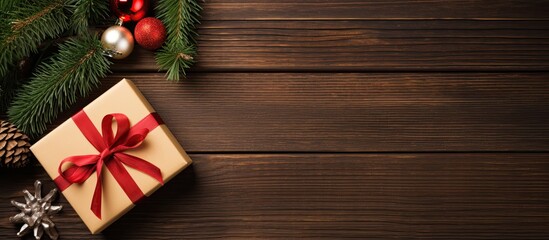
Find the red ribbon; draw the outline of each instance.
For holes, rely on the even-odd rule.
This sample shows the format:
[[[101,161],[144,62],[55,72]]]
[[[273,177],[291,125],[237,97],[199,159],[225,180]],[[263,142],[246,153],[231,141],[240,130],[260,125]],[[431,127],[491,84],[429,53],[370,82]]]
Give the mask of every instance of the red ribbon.
[[[62,192],[73,183],[83,183],[95,172],[97,176],[97,181],[91,204],[91,211],[101,220],[102,182],[102,169],[105,165],[123,190],[134,204],[143,198],[144,194],[133,179],[126,169],[124,165],[140,171],[152,177],[162,184],[163,184],[162,174],[159,168],[152,164],[140,158],[124,153],[124,151],[136,148],[140,146],[146,137],[148,133],[158,126],[163,123],[158,114],[154,113],[149,114],[143,119],[131,128],[129,120],[124,114],[116,113],[106,115],[102,121],[102,136],[98,131],[85,112],[82,110],[71,118],[85,137],[97,150],[99,154],[72,156],[68,157],[61,161],[58,170],[60,175],[54,180]],[[113,134],[112,124],[113,118],[117,126],[116,134]],[[72,164],[64,171],[61,169],[65,163]]]

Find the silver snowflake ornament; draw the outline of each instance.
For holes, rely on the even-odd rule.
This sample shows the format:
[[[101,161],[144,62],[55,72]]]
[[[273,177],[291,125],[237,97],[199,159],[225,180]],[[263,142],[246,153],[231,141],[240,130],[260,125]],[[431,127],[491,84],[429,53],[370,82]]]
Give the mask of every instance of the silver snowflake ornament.
[[[33,231],[35,239],[39,240],[43,235],[44,231],[51,239],[56,240],[59,236],[54,223],[51,219],[53,215],[57,213],[62,209],[62,205],[51,205],[57,193],[57,189],[52,189],[46,196],[42,197],[41,188],[42,183],[38,180],[34,182],[35,192],[34,196],[27,190],[23,190],[23,192],[26,203],[21,203],[13,200],[10,202],[22,212],[10,218],[11,223],[24,223],[17,235],[17,236],[21,237],[32,231]]]

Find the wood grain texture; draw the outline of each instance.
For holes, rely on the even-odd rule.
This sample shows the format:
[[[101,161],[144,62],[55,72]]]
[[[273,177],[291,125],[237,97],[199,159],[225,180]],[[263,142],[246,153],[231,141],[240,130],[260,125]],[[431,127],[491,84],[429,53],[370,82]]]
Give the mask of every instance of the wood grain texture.
[[[97,95],[125,77],[133,80],[160,114],[187,151],[194,152],[291,152],[295,151],[330,152],[421,151],[547,151],[549,146],[549,107],[549,86],[545,73],[454,73],[450,74],[388,73],[339,73],[197,73],[189,76],[189,80],[178,84],[166,82],[161,74],[115,74],[105,79],[102,89],[59,119],[64,120]]]
[[[265,239],[307,238],[311,239],[358,238],[455,239],[549,239],[549,194],[548,154],[379,154],[361,155],[353,154],[245,155],[217,155],[192,155],[193,165],[139,205],[100,235],[91,236],[69,205],[61,198],[66,209],[56,220],[63,239],[194,239],[217,238],[242,239],[258,238]],[[21,199],[20,190],[33,186],[29,174],[41,179],[48,179],[39,167],[24,172],[12,171],[0,174],[0,182],[13,184],[2,185],[1,203],[6,203],[12,198]],[[7,204],[0,204],[0,235],[1,239],[13,239],[16,228],[8,222],[6,217],[17,211]]]
[[[200,25],[197,64],[193,71],[281,71],[285,72],[292,71],[423,71],[549,71],[549,21],[205,21]],[[116,72],[137,71],[157,72],[158,68],[152,52],[139,48],[128,59],[117,62],[114,67]]]
[[[192,165],[100,235],[92,236],[63,197],[59,200],[67,208],[56,220],[63,239],[297,239],[368,239],[549,239],[549,83],[549,1],[535,0],[468,1],[446,0],[401,1],[325,0],[209,0],[204,3],[202,23],[199,27],[198,62],[187,79],[178,84],[168,83],[157,69],[153,53],[137,47],[129,59],[115,62],[112,75],[103,80],[101,88],[60,117],[51,129],[124,77],[132,79],[147,97],[194,160]],[[0,170],[0,239],[15,239],[16,228],[6,218],[16,213],[8,200],[21,198],[20,190],[32,188],[33,179],[48,179],[39,166],[20,170]]]
[[[208,20],[335,20],[339,19],[354,20],[372,19],[376,20],[427,19],[466,19],[489,20],[502,20],[549,19],[549,2],[541,0],[513,0],[493,1],[474,0],[462,1],[458,0],[394,1],[378,0],[374,1],[356,0],[304,0],[300,1],[286,0],[273,1],[269,0],[209,0],[204,3],[204,10],[203,19]]]

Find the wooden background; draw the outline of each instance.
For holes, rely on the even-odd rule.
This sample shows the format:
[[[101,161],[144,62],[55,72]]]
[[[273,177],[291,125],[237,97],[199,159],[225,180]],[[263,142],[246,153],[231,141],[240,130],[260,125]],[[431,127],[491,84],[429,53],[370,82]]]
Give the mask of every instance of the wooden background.
[[[193,159],[193,165],[101,234],[92,236],[63,197],[59,200],[67,208],[55,219],[63,239],[197,239],[216,238],[249,239],[327,238],[486,239],[549,239],[549,1],[515,0],[488,1],[472,0],[467,1],[251,0],[207,0],[200,29],[198,64],[186,80],[178,84],[167,83],[157,69],[151,52],[137,48],[131,57],[114,65],[113,74],[106,78],[100,90],[78,104],[84,105],[123,77],[132,79],[156,108]],[[21,199],[20,189],[31,188],[35,178],[46,180],[46,187],[54,187],[40,166],[20,170],[0,172],[0,239],[14,239],[18,228],[6,220],[17,211],[9,203],[9,199]]]

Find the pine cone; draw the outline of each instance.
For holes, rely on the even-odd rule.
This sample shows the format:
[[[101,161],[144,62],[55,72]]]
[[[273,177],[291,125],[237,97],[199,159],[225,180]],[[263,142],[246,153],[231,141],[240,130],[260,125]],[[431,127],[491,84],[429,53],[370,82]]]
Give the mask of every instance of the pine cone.
[[[16,126],[6,121],[0,120],[0,167],[4,166],[7,167],[22,167],[28,164],[30,160],[30,148],[29,137],[16,128]]]

